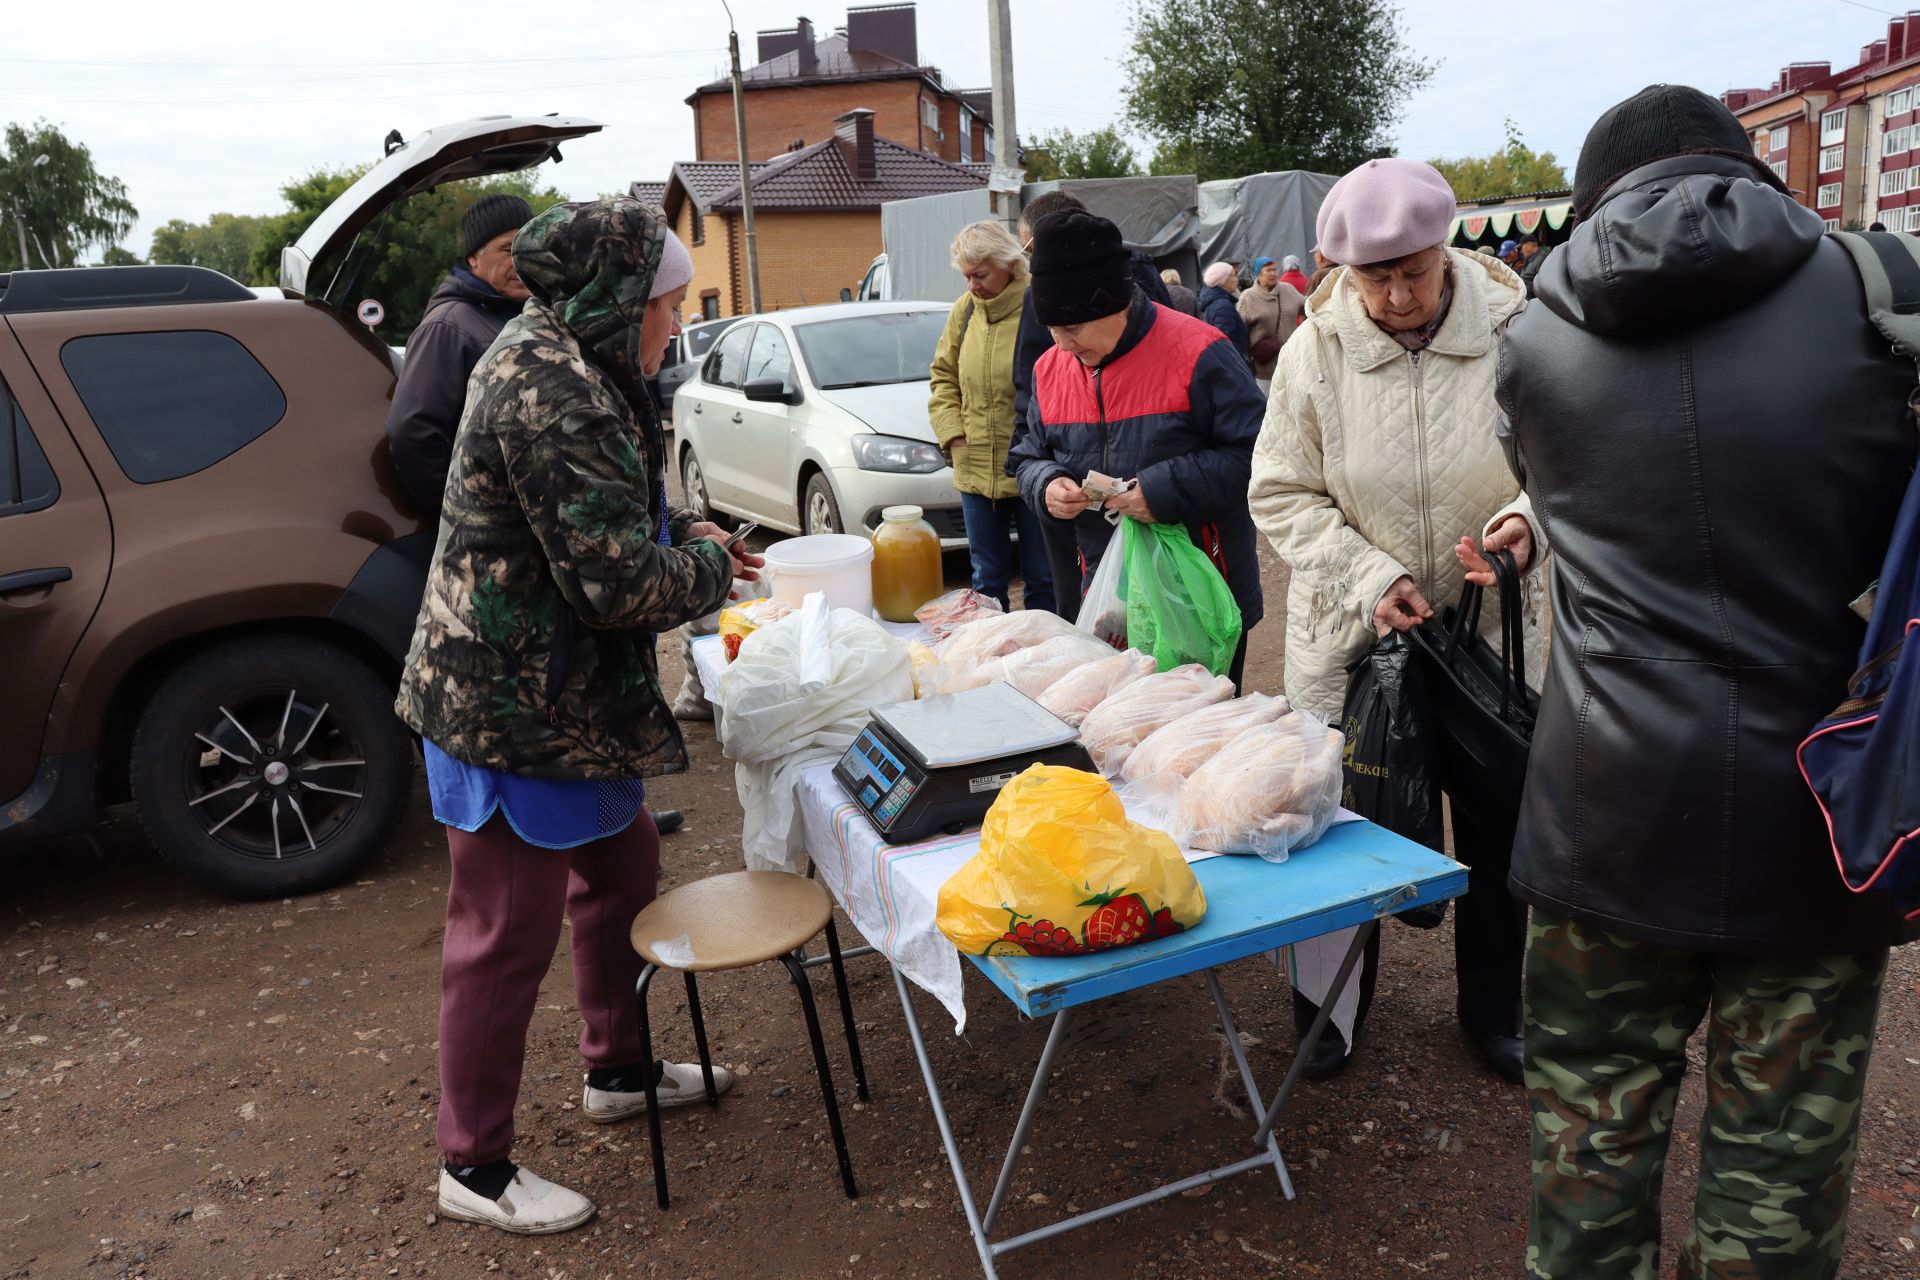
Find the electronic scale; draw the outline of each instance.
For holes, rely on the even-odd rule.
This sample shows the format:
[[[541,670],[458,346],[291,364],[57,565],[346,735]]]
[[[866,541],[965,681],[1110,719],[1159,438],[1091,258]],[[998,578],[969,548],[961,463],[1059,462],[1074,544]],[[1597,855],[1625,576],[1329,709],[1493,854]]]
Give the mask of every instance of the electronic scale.
[[[1094,771],[1076,730],[1010,685],[997,681],[980,688],[881,707],[834,768],[833,774],[889,844],[911,843],[941,832],[952,834],[979,824],[1004,785],[1027,767],[1037,763]]]

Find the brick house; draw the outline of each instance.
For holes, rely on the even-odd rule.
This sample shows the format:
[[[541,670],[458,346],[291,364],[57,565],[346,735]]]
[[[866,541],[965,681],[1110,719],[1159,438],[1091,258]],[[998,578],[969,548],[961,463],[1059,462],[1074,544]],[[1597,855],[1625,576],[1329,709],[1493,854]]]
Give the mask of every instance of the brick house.
[[[988,90],[963,90],[949,85],[938,68],[919,62],[915,4],[894,3],[850,7],[846,25],[821,40],[810,21],[802,16],[793,28],[758,32],[758,62],[742,72],[748,156],[769,157],[832,139],[838,118],[853,104],[872,111],[877,135],[953,163],[985,162],[991,157],[991,96]],[[696,161],[738,160],[731,80],[723,79],[699,87],[686,99],[695,116]]]
[[[1721,98],[1753,135],[1756,154],[1782,175],[1798,201],[1818,211],[1830,230],[1883,222],[1889,230],[1920,232],[1920,48],[1920,10],[1890,20],[1886,36],[1862,47],[1857,63],[1836,73],[1827,62],[1792,63],[1768,88],[1728,90]]]
[[[837,301],[841,289],[855,286],[881,247],[880,208],[885,202],[985,186],[988,166],[952,164],[925,152],[876,135],[874,110],[858,108],[840,114],[828,139],[750,167],[763,309],[770,310]],[[709,318],[746,313],[749,303],[738,161],[678,162],[665,185],[633,183],[636,198],[656,201],[689,251],[696,269],[684,313]]]

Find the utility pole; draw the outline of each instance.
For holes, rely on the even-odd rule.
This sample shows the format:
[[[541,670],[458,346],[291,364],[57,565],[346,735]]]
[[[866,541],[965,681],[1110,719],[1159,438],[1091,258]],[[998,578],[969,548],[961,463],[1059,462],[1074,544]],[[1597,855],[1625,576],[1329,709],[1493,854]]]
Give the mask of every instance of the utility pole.
[[[1010,14],[1010,0],[987,0],[990,53],[991,99],[995,145],[989,188],[991,209],[1012,229],[1017,225],[1020,203],[1021,171],[1016,118]]]
[[[748,152],[744,94],[738,38],[730,8],[723,0],[729,19],[729,47],[737,148],[739,160],[742,218],[748,279],[749,312],[755,314],[761,312],[761,295],[758,265],[757,240],[751,190],[751,163]]]

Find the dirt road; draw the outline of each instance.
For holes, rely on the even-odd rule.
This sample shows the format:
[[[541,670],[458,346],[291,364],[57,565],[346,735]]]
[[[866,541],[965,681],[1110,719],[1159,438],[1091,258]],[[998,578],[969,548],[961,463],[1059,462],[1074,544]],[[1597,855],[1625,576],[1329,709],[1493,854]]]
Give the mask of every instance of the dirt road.
[[[843,1199],[793,996],[774,969],[715,976],[702,990],[715,1055],[743,1076],[716,1113],[695,1107],[666,1116],[674,1208],[655,1209],[643,1122],[604,1130],[582,1120],[568,949],[557,955],[531,1035],[515,1157],[594,1198],[602,1211],[585,1229],[529,1240],[435,1219],[433,1139],[438,952],[446,880],[443,842],[418,784],[406,822],[389,851],[355,883],[302,900],[236,905],[182,883],[157,864],[129,813],[105,833],[106,860],[73,842],[8,865],[0,958],[0,1274],[9,1277],[688,1277],[965,1277],[978,1272],[889,979],[873,958],[851,965],[874,1101],[846,1112],[860,1199]],[[1387,926],[1380,993],[1354,1066],[1334,1082],[1303,1086],[1279,1129],[1300,1199],[1288,1204],[1270,1176],[1248,1175],[1003,1259],[1005,1277],[1513,1277],[1523,1256],[1528,1126],[1523,1095],[1480,1067],[1454,1030],[1450,934]],[[1220,1162],[1246,1139],[1212,1005],[1197,979],[1114,1000],[1082,1020],[1065,1054],[1004,1222],[1011,1232]],[[1920,958],[1910,948],[1893,963],[1869,1087],[1846,1268],[1851,1279],[1920,1276]],[[931,1000],[918,1005],[976,1178],[989,1184],[1045,1033],[978,983],[966,1038],[954,1038]],[[673,885],[739,866],[739,817],[730,771],[706,725],[689,725],[693,772],[653,787],[653,803],[686,809],[689,828],[665,843],[664,882]],[[1263,1081],[1277,1082],[1293,1043],[1284,982],[1262,962],[1241,963],[1225,979]],[[1673,1200],[1690,1190],[1700,1101],[1697,1073],[1685,1091],[1669,1180]],[[693,1056],[683,1008],[667,989],[655,998],[664,1052]],[[1278,687],[1279,623],[1255,631],[1250,685]],[[852,1100],[844,1047],[828,1038],[837,1081]],[[1669,1253],[1685,1229],[1677,1202],[1669,1210]]]

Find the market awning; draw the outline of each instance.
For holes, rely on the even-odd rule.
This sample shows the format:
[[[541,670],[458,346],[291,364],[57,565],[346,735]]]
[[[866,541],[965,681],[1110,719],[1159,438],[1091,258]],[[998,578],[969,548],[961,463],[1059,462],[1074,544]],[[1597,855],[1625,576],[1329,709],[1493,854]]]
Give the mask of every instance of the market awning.
[[[1463,207],[1452,225],[1452,239],[1474,242],[1490,236],[1501,239],[1537,233],[1544,227],[1553,231],[1563,230],[1572,215],[1570,191],[1542,193],[1503,202],[1485,202]]]

